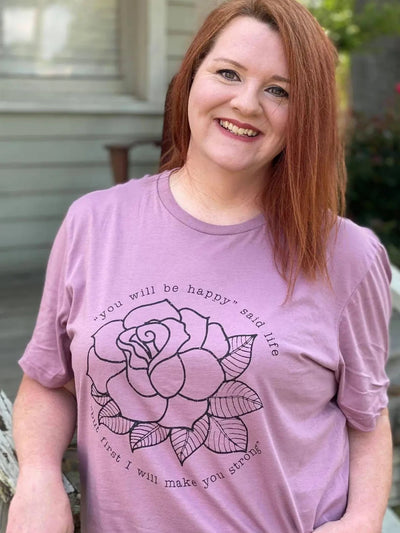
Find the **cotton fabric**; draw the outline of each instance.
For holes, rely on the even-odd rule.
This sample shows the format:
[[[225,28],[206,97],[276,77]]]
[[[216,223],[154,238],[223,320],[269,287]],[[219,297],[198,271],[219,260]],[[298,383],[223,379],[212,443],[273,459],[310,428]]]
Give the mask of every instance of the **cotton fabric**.
[[[78,410],[78,444],[82,483],[82,520],[84,533],[168,532],[307,533],[327,521],[339,519],[346,509],[349,469],[347,424],[361,431],[373,431],[379,413],[387,404],[388,380],[384,369],[388,348],[387,327],[391,310],[389,290],[390,270],[386,252],[374,234],[343,218],[331,237],[328,260],[330,285],[321,280],[312,283],[300,276],[291,299],[285,303],[287,287],[276,269],[265,222],[261,215],[240,225],[218,226],[195,219],[177,204],[169,188],[169,172],[85,195],[71,206],[55,240],[49,263],[41,306],[34,334],[20,362],[24,372],[47,387],[59,387],[75,379]]]

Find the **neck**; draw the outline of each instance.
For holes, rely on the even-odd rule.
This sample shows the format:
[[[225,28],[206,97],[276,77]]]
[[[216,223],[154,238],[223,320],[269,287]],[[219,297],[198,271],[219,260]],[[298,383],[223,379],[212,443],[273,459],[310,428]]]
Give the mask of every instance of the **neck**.
[[[236,174],[229,172],[212,172],[216,169],[201,169],[193,168],[189,161],[180,169],[171,175],[170,181],[172,194],[179,205],[193,216],[206,222],[223,225],[237,224],[248,220],[258,215],[261,211],[259,200],[263,180],[258,176]]]

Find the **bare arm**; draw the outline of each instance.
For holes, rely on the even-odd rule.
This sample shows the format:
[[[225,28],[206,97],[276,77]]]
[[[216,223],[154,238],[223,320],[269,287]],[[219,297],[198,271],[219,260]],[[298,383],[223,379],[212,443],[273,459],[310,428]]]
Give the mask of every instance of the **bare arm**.
[[[330,522],[314,530],[319,533],[353,533],[360,530],[364,533],[381,533],[383,518],[387,506],[391,485],[392,459],[392,443],[388,409],[384,409],[378,419],[376,427],[372,432],[363,432],[349,428],[350,458],[350,479],[348,504],[346,512],[342,519],[336,522]]]
[[[76,404],[70,383],[66,388],[48,389],[24,375],[15,403],[13,418],[13,431],[20,469],[16,492],[10,507],[7,533],[72,533],[73,529],[72,517],[67,497],[62,482],[61,465],[63,454],[73,435],[76,423]]]

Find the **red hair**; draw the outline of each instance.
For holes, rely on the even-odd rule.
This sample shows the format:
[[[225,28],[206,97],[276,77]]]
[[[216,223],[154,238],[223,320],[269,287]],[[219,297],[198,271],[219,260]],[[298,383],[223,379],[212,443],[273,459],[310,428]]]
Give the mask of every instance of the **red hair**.
[[[188,118],[188,101],[192,81],[200,64],[210,51],[222,30],[237,16],[248,16],[267,24],[280,33],[287,61],[290,80],[289,115],[285,148],[274,160],[262,197],[262,205],[273,244],[275,259],[279,271],[289,285],[289,293],[293,290],[295,282],[300,273],[313,280],[322,275],[328,278],[326,257],[329,236],[337,221],[337,214],[343,212],[346,177],[343,150],[338,131],[335,73],[337,58],[337,52],[321,27],[309,11],[296,0],[231,0],[224,3],[211,12],[194,38],[174,79],[168,104],[169,124],[172,146],[162,159],[160,170],[175,169],[185,164],[190,137]]]

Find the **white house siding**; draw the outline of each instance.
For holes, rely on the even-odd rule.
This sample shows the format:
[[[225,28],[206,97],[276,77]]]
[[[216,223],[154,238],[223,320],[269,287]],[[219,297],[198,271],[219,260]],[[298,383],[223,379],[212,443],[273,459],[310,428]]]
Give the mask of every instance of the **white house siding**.
[[[179,67],[186,49],[189,44],[198,24],[197,9],[197,2],[193,0],[168,0],[167,41],[167,76],[169,81],[177,71]]]
[[[224,1],[222,0],[168,0],[167,42],[167,66],[168,80],[170,80],[177,71],[181,63],[184,54],[194,34],[209,11]]]
[[[68,207],[73,200],[87,192],[112,185],[111,173],[105,144],[127,140],[134,134],[159,135],[162,127],[162,116],[160,108],[139,113],[104,110],[100,112],[40,112],[36,109],[25,112],[6,109],[0,102],[0,186],[0,275],[9,272],[23,272],[44,269],[53,238]],[[210,0],[182,1],[168,0],[165,27],[159,29],[167,33],[167,74],[166,85],[178,68],[186,48],[204,13],[204,2]],[[131,155],[131,177],[139,177],[156,169],[159,155],[158,149],[150,147],[137,148]]]
[[[79,196],[89,191],[112,186],[112,181],[107,152],[103,145],[118,140],[129,139],[133,132],[141,132],[144,136],[160,134],[162,119],[160,115],[128,116],[99,115],[23,114],[0,114],[0,273],[43,268],[55,233],[70,203]],[[138,177],[157,168],[158,152],[156,148],[147,147],[133,153],[131,175]]]

